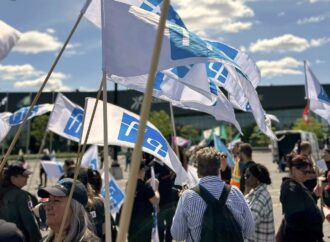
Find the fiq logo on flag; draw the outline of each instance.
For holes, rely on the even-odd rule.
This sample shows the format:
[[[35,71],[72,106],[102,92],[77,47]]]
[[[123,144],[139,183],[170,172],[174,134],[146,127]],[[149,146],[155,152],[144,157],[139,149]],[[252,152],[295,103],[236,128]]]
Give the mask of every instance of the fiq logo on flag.
[[[80,138],[81,131],[82,127],[83,115],[83,110],[78,108],[74,108],[67,123],[63,132],[71,136],[78,138]]]
[[[166,141],[158,131],[154,129],[149,126],[146,127],[146,128],[144,140],[143,145],[143,147],[157,153],[160,156],[164,158],[166,157],[168,150],[168,146]],[[138,130],[139,120],[132,116],[124,112],[123,115],[119,133],[118,138],[118,140],[127,142],[134,143],[136,142]]]
[[[24,107],[20,109],[19,110],[9,117],[9,124],[12,125],[17,125],[21,123],[25,117],[28,112],[29,108],[30,107]],[[29,116],[29,118],[30,118],[37,114],[38,110],[38,106],[34,106]]]
[[[114,213],[118,212],[122,203],[124,202],[125,196],[123,192],[116,182],[115,182],[113,178],[111,178],[109,184],[110,202],[110,210],[113,214]],[[101,193],[104,198],[106,197],[105,190],[104,186]]]

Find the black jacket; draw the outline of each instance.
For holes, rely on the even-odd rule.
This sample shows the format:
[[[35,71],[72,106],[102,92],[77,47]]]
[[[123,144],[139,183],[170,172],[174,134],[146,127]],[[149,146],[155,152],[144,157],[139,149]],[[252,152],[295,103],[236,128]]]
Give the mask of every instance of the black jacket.
[[[311,193],[303,184],[297,182],[290,178],[284,178],[281,186],[280,199],[284,216],[285,223],[283,233],[284,242],[288,241],[293,242],[297,241],[304,242],[316,242],[323,241],[323,229],[322,227],[323,219],[320,211],[315,203]]]

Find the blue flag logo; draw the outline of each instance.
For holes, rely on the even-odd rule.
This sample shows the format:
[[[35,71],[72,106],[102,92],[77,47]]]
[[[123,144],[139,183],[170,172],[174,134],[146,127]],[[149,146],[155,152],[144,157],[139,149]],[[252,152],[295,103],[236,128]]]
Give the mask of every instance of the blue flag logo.
[[[160,15],[161,5],[163,1],[161,0],[145,0],[140,6],[140,8],[154,13]],[[167,20],[171,21],[180,26],[185,28],[185,26],[183,22],[177,13],[171,5],[170,5],[167,17]]]
[[[122,203],[124,202],[124,198],[125,198],[124,194],[116,182],[112,181],[114,180],[112,178],[109,183],[110,202],[110,210],[114,210],[118,212]],[[101,193],[104,198],[106,197],[104,186]]]
[[[80,138],[82,126],[83,116],[83,110],[79,108],[74,108],[67,123],[65,127],[64,132],[65,133],[76,138]]]
[[[21,123],[24,119],[28,112],[29,108],[30,107],[23,107],[17,111],[9,117],[9,124],[12,125],[17,125]],[[39,107],[38,106],[34,106],[28,118],[30,118],[36,115],[38,112]]]
[[[325,101],[325,102],[330,104],[330,100],[327,94],[322,86],[320,84],[320,94],[319,92],[318,97],[321,101]]]
[[[144,138],[143,147],[152,151],[156,153],[160,156],[164,158],[166,157],[168,151],[168,147],[167,142],[160,132],[154,129],[147,125]],[[118,136],[118,140],[127,142],[135,144],[136,140],[138,131],[139,120],[132,116],[126,113],[123,113],[122,121],[121,124]]]
[[[97,170],[98,169],[97,166],[97,159],[94,159],[90,161],[89,167],[93,169],[93,170]]]

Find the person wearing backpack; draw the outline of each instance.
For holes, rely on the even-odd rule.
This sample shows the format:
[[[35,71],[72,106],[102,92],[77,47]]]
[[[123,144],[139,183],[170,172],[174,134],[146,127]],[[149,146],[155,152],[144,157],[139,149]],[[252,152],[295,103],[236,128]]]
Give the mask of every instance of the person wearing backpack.
[[[238,242],[253,235],[255,230],[253,217],[243,195],[238,188],[229,186],[222,181],[219,175],[220,165],[220,153],[212,147],[206,147],[196,152],[197,168],[198,176],[201,178],[197,186],[183,192],[179,200],[178,205],[173,220],[171,231],[173,239],[177,241],[198,242],[210,242],[217,241]]]

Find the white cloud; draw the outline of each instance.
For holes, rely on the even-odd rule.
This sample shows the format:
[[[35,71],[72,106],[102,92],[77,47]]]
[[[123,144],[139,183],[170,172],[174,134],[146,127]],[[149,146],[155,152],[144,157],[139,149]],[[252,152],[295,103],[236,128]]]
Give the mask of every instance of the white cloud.
[[[283,12],[278,13],[277,16],[280,17],[285,15],[285,12],[281,11]]]
[[[55,32],[55,30],[51,28],[48,28],[47,27],[46,32],[50,34],[54,34]]]
[[[0,63],[0,80],[16,80],[22,78],[27,78],[37,76],[41,74],[43,73],[35,69],[32,65],[28,64],[20,65],[1,65]]]
[[[243,0],[232,1],[222,0],[213,0],[203,1],[196,4],[196,0],[187,0],[183,1],[178,1],[176,4],[178,13],[181,16],[188,28],[192,30],[201,34],[209,32],[215,33],[224,32],[229,32],[234,33],[251,28],[253,24],[251,21],[243,21],[242,18],[249,18],[254,16],[253,10],[249,7],[246,4]]]
[[[62,45],[62,43],[55,37],[47,33],[44,33],[36,31],[30,31],[22,34],[22,35],[16,46],[14,47],[13,51],[20,52],[28,54],[29,53],[36,54],[42,52],[50,52],[58,50]]]
[[[309,0],[309,3],[313,3],[312,4],[314,3],[321,2],[330,2],[330,0]]]
[[[29,64],[19,65],[0,65],[0,81],[14,81],[14,88],[39,88],[45,79],[47,73],[42,71],[38,70]],[[45,91],[69,91],[72,89],[62,83],[62,82],[70,77],[70,76],[66,74],[59,72],[53,72],[45,87]]]
[[[324,60],[320,60],[318,59],[314,62],[317,64],[324,64],[326,62]]]
[[[297,24],[301,25],[303,24],[318,23],[323,21],[330,17],[330,13],[326,13],[328,14],[325,14],[317,16],[313,16],[308,18],[300,19],[297,21]]]
[[[22,34],[20,39],[17,43],[17,44],[13,49],[13,51],[28,54],[36,54],[44,52],[52,52],[56,51],[62,47],[63,43],[58,40],[56,36],[54,36],[55,30],[53,29],[47,29],[46,32],[33,31],[29,31]],[[77,47],[81,45],[77,43],[73,44],[68,44],[67,49],[72,49]]]
[[[277,76],[290,75],[301,75],[303,74],[302,70],[296,69],[302,67],[303,63],[291,57],[285,57],[285,58],[275,61],[269,61],[263,60],[256,63],[260,70],[261,74],[262,77],[267,78],[272,78]]]
[[[326,44],[330,42],[330,38],[311,39],[310,41],[304,38],[299,37],[291,34],[286,34],[281,36],[270,39],[260,39],[250,45],[249,50],[252,52],[287,52],[291,51],[296,52],[300,52],[304,51],[309,48],[314,47],[318,47]]]
[[[49,79],[45,87],[44,91],[69,91],[73,90],[69,87],[63,84],[63,80],[64,80],[70,77],[69,76],[63,73],[59,72],[54,72]],[[45,80],[46,74],[44,74],[34,79],[21,81],[15,82],[14,87],[19,88],[39,88]]]

